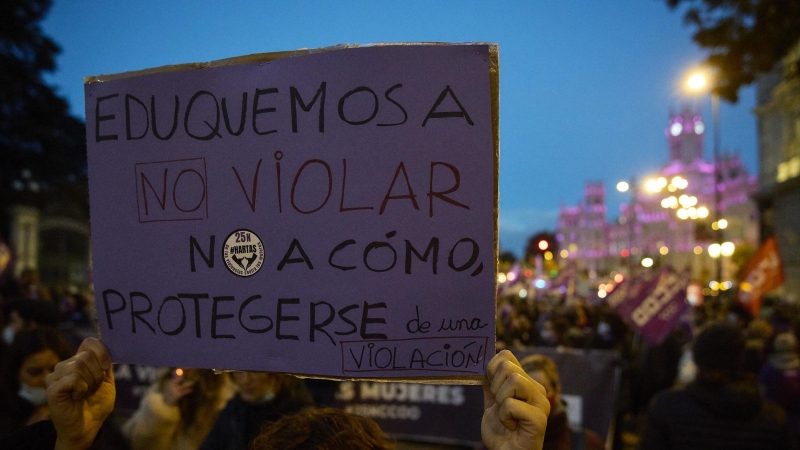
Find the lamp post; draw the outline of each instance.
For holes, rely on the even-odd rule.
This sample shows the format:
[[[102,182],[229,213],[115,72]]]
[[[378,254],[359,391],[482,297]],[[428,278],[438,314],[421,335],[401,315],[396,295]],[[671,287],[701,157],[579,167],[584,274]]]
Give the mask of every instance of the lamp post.
[[[712,133],[713,159],[713,187],[714,191],[713,218],[713,222],[719,222],[721,214],[720,207],[721,194],[719,188],[719,180],[720,176],[719,163],[720,128],[719,109],[719,97],[710,86],[710,79],[706,72],[700,71],[692,74],[687,79],[686,86],[690,92],[698,93],[702,92],[709,91],[711,98],[713,135]],[[722,259],[718,257],[714,258],[716,263],[716,280],[721,282],[722,272]],[[715,247],[721,246],[722,230],[718,228],[713,230],[714,242]]]
[[[637,183],[636,178],[632,177],[629,182],[623,181],[618,182],[616,186],[617,191],[622,193],[630,191],[629,210],[628,218],[626,218],[628,227],[627,251],[626,260],[630,273],[627,275],[632,276],[633,268],[631,261],[632,261],[632,256],[634,228],[634,222],[636,201]]]

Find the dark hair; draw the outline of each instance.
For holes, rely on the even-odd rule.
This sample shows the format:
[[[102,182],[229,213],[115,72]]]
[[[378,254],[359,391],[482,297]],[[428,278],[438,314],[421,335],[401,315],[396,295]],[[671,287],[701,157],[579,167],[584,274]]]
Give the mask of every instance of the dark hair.
[[[13,344],[11,345],[4,369],[4,379],[10,392],[15,392],[20,388],[18,377],[19,371],[26,359],[35,354],[45,350],[51,350],[62,360],[68,359],[73,353],[62,334],[56,329],[49,327],[39,327],[35,329],[21,332],[15,336]]]
[[[34,322],[40,326],[57,327],[61,320],[60,313],[57,306],[49,301],[41,300],[14,300],[6,305],[4,309],[4,313],[7,319],[12,311],[17,311],[21,318],[27,322]]]
[[[216,374],[213,370],[203,369],[184,369],[192,374],[191,379],[195,384],[191,393],[182,397],[177,403],[181,418],[181,426],[185,432],[196,423],[200,423],[198,428],[202,429],[205,425],[212,426],[218,412],[215,407],[224,392],[228,377],[227,373]],[[158,382],[160,391],[163,391],[165,386],[174,375],[175,368],[172,368],[161,376]]]
[[[284,416],[280,419],[265,426],[251,444],[250,450],[336,450],[341,449],[364,450],[387,450],[395,448],[375,422],[367,418],[329,407],[327,408],[311,408],[295,414]]]
[[[734,378],[742,368],[745,344],[742,330],[738,326],[724,322],[716,322],[707,326],[697,337],[693,345],[693,358],[701,373],[715,372]]]

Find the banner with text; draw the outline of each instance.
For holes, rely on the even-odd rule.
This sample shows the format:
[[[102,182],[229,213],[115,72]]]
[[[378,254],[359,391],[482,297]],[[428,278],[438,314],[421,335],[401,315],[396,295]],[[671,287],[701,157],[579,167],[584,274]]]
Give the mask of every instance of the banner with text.
[[[687,269],[679,273],[670,268],[666,268],[661,270],[657,276],[643,284],[645,288],[638,292],[636,296],[631,297],[617,310],[627,322],[633,325],[649,343],[655,345],[661,342],[679,321],[683,315],[690,307],[687,301],[687,288],[691,280],[691,274]]]
[[[750,259],[742,272],[737,297],[738,302],[748,310],[754,317],[758,316],[761,306],[761,302],[763,295],[783,284],[784,280],[783,268],[775,236],[770,236]]]
[[[494,311],[497,187],[497,46],[477,45],[391,45],[258,55],[206,64],[171,67],[141,72],[88,78],[85,87],[94,277],[101,334],[115,361],[151,365],[270,371],[330,377],[403,378],[426,377],[467,379],[481,376],[494,347]]]

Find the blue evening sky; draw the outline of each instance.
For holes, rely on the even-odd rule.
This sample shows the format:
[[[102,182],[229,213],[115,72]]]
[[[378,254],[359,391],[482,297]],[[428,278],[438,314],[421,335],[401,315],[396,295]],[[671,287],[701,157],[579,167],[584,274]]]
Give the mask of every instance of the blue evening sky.
[[[615,217],[625,197],[615,192],[616,181],[634,176],[641,178],[662,166],[668,154],[664,131],[670,110],[689,102],[701,107],[710,126],[710,100],[708,96],[693,99],[681,93],[680,84],[686,71],[704,60],[704,55],[691,40],[691,30],[682,26],[682,16],[658,0],[560,1],[295,1],[239,0],[234,2],[205,0],[174,2],[150,0],[124,1],[56,0],[43,28],[62,48],[57,72],[48,78],[68,100],[75,116],[84,117],[83,76],[113,73],[178,63],[207,61],[245,54],[327,46],[343,43],[409,42],[494,42],[500,45],[500,249],[522,254],[527,238],[536,231],[555,228],[559,205],[579,202],[585,180],[605,181],[609,196],[609,218]],[[751,112],[755,99],[753,87],[741,91],[738,105],[721,104],[721,149],[739,152],[753,174],[757,167],[755,120]],[[710,131],[706,140],[706,156],[711,154]]]

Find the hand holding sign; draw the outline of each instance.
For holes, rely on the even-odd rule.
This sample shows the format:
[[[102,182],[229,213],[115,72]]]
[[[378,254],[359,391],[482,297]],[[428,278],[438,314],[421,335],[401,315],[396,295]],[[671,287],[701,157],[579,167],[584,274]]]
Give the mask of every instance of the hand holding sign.
[[[81,344],[76,355],[56,365],[55,371],[46,378],[48,403],[51,417],[58,436],[55,448],[59,450],[68,450],[87,449],[91,445],[104,421],[112,411],[116,394],[111,359],[104,345],[98,339],[88,338]]]
[[[550,407],[543,387],[529,376],[521,367],[518,361],[510,351],[505,350],[494,356],[487,366],[487,381],[484,385],[485,410],[481,425],[482,436],[485,444],[490,450],[529,450],[542,448]]]

